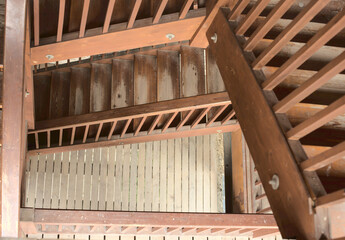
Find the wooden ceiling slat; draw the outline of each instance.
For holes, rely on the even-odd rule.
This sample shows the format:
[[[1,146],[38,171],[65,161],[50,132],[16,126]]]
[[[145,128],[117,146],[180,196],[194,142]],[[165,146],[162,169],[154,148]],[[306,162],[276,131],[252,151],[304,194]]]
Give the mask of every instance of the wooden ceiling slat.
[[[60,0],[59,11],[58,25],[57,36],[57,42],[60,42],[62,40],[63,28],[64,21],[65,7],[65,1],[67,0]]]
[[[161,2],[154,15],[153,20],[153,24],[157,24],[159,21],[161,17],[168,2],[168,0],[161,0]]]
[[[340,12],[325,26],[315,35],[295,54],[284,63],[277,71],[273,73],[271,77],[266,80],[262,85],[264,90],[271,90],[284,80],[289,74],[295,70],[302,64],[307,60],[319,49],[323,46],[330,40],[338,33],[342,30],[345,25],[345,9]]]
[[[185,0],[183,7],[181,9],[179,19],[184,19],[186,16],[193,2],[193,0]]]
[[[140,7],[142,2],[142,0],[136,0],[133,8],[128,22],[127,29],[129,29],[133,27]]]
[[[232,11],[229,16],[229,20],[236,20],[240,15],[247,5],[249,4],[250,0],[241,0],[240,2],[239,0]]]
[[[236,34],[239,35],[243,35],[249,28],[260,14],[264,9],[270,1],[271,0],[259,0],[251,9],[244,19],[240,22],[235,31]]]
[[[39,0],[34,0],[33,11],[34,9],[34,45],[37,46],[39,45],[40,32],[39,27]]]
[[[111,19],[113,12],[114,7],[116,0],[109,0],[109,2],[106,15],[103,28],[103,33],[107,33],[109,29]]]
[[[266,65],[293,37],[300,32],[300,31],[308,22],[312,20],[315,15],[325,6],[327,5],[330,0],[322,0],[324,1],[312,0],[285,29],[285,30],[280,33],[265,51],[260,54],[256,60],[252,64],[253,69],[259,69]]]
[[[264,37],[272,28],[276,23],[284,14],[295,1],[293,0],[287,0],[283,1],[280,1],[269,14],[265,20],[255,31],[250,37],[247,41],[244,47],[245,52],[246,51],[252,51],[260,40],[262,40]]]
[[[90,4],[90,0],[84,0],[84,3],[83,8],[81,21],[79,34],[79,38],[80,38],[84,37],[85,33],[86,26],[87,20],[89,9]]]

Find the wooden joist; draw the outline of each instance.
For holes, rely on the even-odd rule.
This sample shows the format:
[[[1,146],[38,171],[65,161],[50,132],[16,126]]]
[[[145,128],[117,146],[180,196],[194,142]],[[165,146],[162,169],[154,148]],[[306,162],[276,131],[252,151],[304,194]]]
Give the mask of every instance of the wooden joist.
[[[168,0],[161,0],[161,2],[156,10],[156,11],[153,18],[153,24],[157,24],[160,20],[161,17],[168,2]]]
[[[3,101],[2,124],[1,175],[1,236],[5,238],[16,238],[20,237],[19,221],[20,215],[21,193],[21,185],[22,173],[25,161],[25,140],[26,128],[24,120],[24,91],[25,82],[24,78],[25,68],[25,38],[27,1],[21,0],[12,0],[6,2],[6,21],[5,34],[4,57]]]
[[[108,6],[105,19],[103,27],[103,33],[107,33],[109,29],[110,23],[114,8],[116,0],[109,0]]]
[[[132,28],[136,19],[140,6],[142,2],[142,0],[135,0],[134,6],[133,6],[131,14],[128,22],[127,29],[128,29]]]
[[[296,164],[293,154],[276,118],[269,105],[261,89],[251,68],[248,64],[240,45],[230,27],[226,17],[221,10],[217,15],[213,23],[207,32],[207,36],[210,43],[210,48],[214,55],[227,90],[232,101],[235,112],[242,128],[254,161],[272,208],[274,214],[283,236],[288,237],[315,238],[314,220],[314,216],[309,214],[310,205],[308,204],[310,196],[301,174]],[[279,176],[279,187],[275,191],[269,183],[272,179],[273,174]],[[291,200],[280,197],[289,194]],[[247,81],[243,85],[243,79]],[[294,179],[293,183],[290,179]]]
[[[268,234],[265,232],[256,231],[262,229],[273,231],[277,233],[278,229],[275,221],[272,215],[240,214],[222,214],[188,213],[138,212],[81,211],[55,210],[22,209],[21,220],[20,224],[25,234],[49,233],[54,234],[74,234],[79,233],[90,234],[91,232],[101,234],[135,234],[139,235],[143,234],[158,235],[194,235],[207,236],[211,235],[218,236],[233,236],[237,233],[230,230],[235,228],[242,233],[246,232],[245,236],[250,236],[255,230],[257,238]],[[93,226],[99,227],[95,230]],[[145,227],[149,232],[144,231]]]
[[[57,37],[56,41],[59,42],[62,40],[63,28],[64,23],[65,9],[66,0],[60,0],[59,9],[58,26],[57,33]]]
[[[56,43],[56,38],[41,39],[40,44],[47,44],[31,48],[31,57],[33,65],[55,61],[59,61],[73,58],[77,58],[81,56],[90,56],[99,54],[119,51],[169,43],[172,41],[166,37],[167,33],[176,35],[173,39],[174,42],[190,40],[204,19],[205,17],[205,9],[190,10],[184,19],[180,20],[178,13],[161,16],[160,24],[152,24],[153,18],[143,19],[137,20],[132,28],[127,31],[127,23],[123,23],[111,25],[107,34],[102,34],[103,27],[87,30],[85,32],[84,38],[79,38],[79,32],[70,33],[62,35],[62,42]],[[53,58],[48,59],[47,56],[52,56]]]
[[[345,189],[341,189],[341,190],[336,191],[329,194],[321,197],[316,200],[316,207],[326,207],[337,204],[345,202]]]

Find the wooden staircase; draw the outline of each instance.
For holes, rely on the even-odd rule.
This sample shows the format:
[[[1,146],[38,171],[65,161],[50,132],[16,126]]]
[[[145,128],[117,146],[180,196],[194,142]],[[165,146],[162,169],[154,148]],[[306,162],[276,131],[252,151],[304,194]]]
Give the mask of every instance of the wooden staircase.
[[[325,237],[329,239],[344,237],[344,186],[340,183],[337,189],[327,192],[319,178],[321,168],[326,166],[330,168],[335,163],[343,164],[341,158],[345,156],[343,133],[344,129],[340,120],[345,112],[344,81],[345,60],[344,47],[345,38],[342,30],[345,25],[345,10],[342,3],[333,1],[311,1],[307,4],[303,2],[287,1],[244,1],[239,1],[232,11],[226,9],[220,10],[207,33],[211,51],[214,55],[245,137],[267,196],[283,237],[287,238],[318,239]],[[310,147],[301,144],[312,144],[317,151],[312,152]],[[308,104],[301,104],[302,100]],[[337,82],[339,87],[334,87]]]

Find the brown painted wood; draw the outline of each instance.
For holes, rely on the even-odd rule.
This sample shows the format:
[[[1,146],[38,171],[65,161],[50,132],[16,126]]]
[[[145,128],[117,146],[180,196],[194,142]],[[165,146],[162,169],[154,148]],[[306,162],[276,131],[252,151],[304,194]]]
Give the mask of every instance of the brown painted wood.
[[[246,51],[252,51],[259,42],[261,40],[265,37],[265,36],[272,28],[276,23],[285,13],[294,2],[293,0],[287,0],[285,1],[280,1],[269,14],[266,18],[264,22],[257,28],[255,29],[254,33],[252,33],[250,37],[246,42],[243,48]]]
[[[34,45],[37,46],[39,45],[40,41],[40,22],[39,16],[40,18],[39,7],[39,0],[35,0],[33,1],[34,17]]]
[[[180,11],[180,14],[179,19],[184,19],[186,16],[194,0],[185,0],[183,5]]]
[[[25,42],[26,16],[27,6],[26,1],[19,0],[7,1],[5,13],[6,19],[5,34],[4,57],[3,99],[2,122],[2,137],[1,162],[1,236],[5,238],[16,238],[20,237],[20,230],[19,226],[21,197],[21,188],[22,170],[25,169],[25,141],[26,127],[24,121],[24,95],[25,87],[24,82],[25,60]]]
[[[83,38],[85,34],[86,25],[89,11],[90,1],[91,0],[84,0],[82,15],[80,26],[79,34],[79,38]]]
[[[237,131],[239,127],[238,123],[233,121],[223,125],[219,123],[215,123],[207,127],[203,124],[198,125],[192,129],[188,126],[181,127],[178,132],[176,127],[168,128],[163,134],[160,129],[154,130],[152,132],[149,136],[146,131],[143,131],[135,137],[132,133],[126,134],[120,139],[120,135],[117,136],[106,142],[106,138],[102,138],[99,142],[89,141],[86,140],[83,144],[68,145],[59,147],[55,147],[29,150],[28,153],[30,155],[45,154],[61,152],[80,150],[94,148],[105,147],[128,144],[148,142],[157,141],[187,137],[200,136],[213,134],[221,132],[230,132]]]
[[[229,15],[229,20],[236,20],[240,15],[247,5],[249,4],[250,0],[238,0],[236,4],[233,9]]]
[[[321,197],[316,200],[316,207],[328,207],[336,204],[343,203],[345,200],[345,189],[340,189],[342,190],[337,191]]]
[[[32,59],[32,65],[50,62],[45,56],[49,54],[54,56],[54,61],[59,61],[84,56],[88,56],[137,48],[146,47],[146,46],[163,44],[172,42],[165,35],[172,32],[175,34],[174,41],[183,41],[191,39],[191,38],[203,20],[205,15],[205,9],[192,10],[183,21],[178,21],[178,14],[163,15],[161,19],[161,24],[152,25],[152,18],[137,20],[136,27],[130,30],[126,31],[126,26],[122,24],[111,25],[108,34],[101,34],[103,28],[86,30],[85,34],[86,38],[78,39],[79,33],[64,34],[62,37],[62,42],[52,44],[51,40],[46,41],[47,45],[38,46],[31,49]],[[68,41],[66,40],[74,40],[75,41]],[[99,44],[100,41],[104,44]],[[55,42],[56,38],[52,41]]]
[[[273,108],[276,113],[282,113],[287,111],[291,108],[296,104],[304,99],[322,86],[335,76],[345,69],[345,52],[344,52],[334,59],[319,71],[291,93],[276,104]]]
[[[314,54],[315,52],[323,46],[330,40],[339,32],[340,32],[345,24],[345,10],[340,11],[330,22],[319,31],[295,54],[290,58],[275,72],[265,81],[263,82],[262,86],[264,90],[271,90],[284,80],[289,74],[295,70]]]
[[[49,118],[52,119],[58,118],[65,117],[69,115],[69,107],[70,85],[70,72],[53,72],[52,74],[50,90],[50,110]]]
[[[153,18],[153,24],[157,24],[159,21],[161,17],[168,2],[168,0],[161,0],[160,4],[159,4],[158,8],[157,8]]]
[[[220,7],[228,6],[227,5],[229,1],[227,0],[214,0],[212,1],[207,1],[206,4],[206,8],[207,16],[203,22],[195,33],[190,42],[190,46],[195,47],[205,48],[208,46],[208,42],[206,36],[206,32],[214,19]]]
[[[50,75],[46,76],[47,75],[43,75],[39,76],[34,76],[34,87],[35,91],[34,94],[35,94],[34,98],[35,108],[35,117],[36,121],[48,120],[49,119],[50,111],[50,105],[51,77]]]
[[[314,0],[309,2],[309,4],[303,8],[301,12],[293,20],[279,35],[257,58],[252,64],[253,69],[259,69],[266,65],[297,33],[309,22],[313,19],[313,18],[323,7],[327,5],[330,0],[320,1]]]
[[[109,29],[111,18],[111,17],[113,13],[114,8],[116,0],[109,0],[107,11],[103,27],[103,33],[107,33]]]
[[[295,140],[299,139],[305,136],[318,128],[322,126],[336,117],[342,114],[344,114],[345,110],[345,96],[344,96],[337,100],[326,108],[322,110],[321,110],[314,115],[303,122],[299,124],[292,129],[287,132],[286,134],[287,138]]]
[[[256,3],[250,10],[246,15],[240,22],[235,30],[235,33],[238,35],[244,35],[245,33],[250,27],[259,15],[265,8],[269,2],[269,0],[258,0]]]
[[[70,92],[69,97],[69,116],[84,114],[89,113],[90,109],[90,84],[91,72],[90,68],[71,68]]]
[[[301,168],[305,171],[314,171],[321,168],[326,166],[338,160],[345,155],[345,142],[343,142],[339,144],[330,149],[327,150],[317,155],[312,157],[301,163]]]
[[[95,112],[109,110],[111,109],[111,93],[112,71],[112,65],[108,64],[97,64],[93,63],[91,70],[91,85],[90,90],[91,88],[90,99],[90,112]]]
[[[59,9],[58,27],[57,32],[57,37],[56,41],[59,42],[62,40],[63,28],[64,23],[65,9],[66,0],[60,0]]]
[[[142,105],[99,112],[98,113],[94,112],[77,116],[71,116],[62,118],[43,121],[38,121],[36,124],[36,129],[30,132],[42,131],[42,130],[50,128],[66,128],[74,126],[80,126],[86,123],[95,124],[101,121],[109,121],[109,119],[116,119],[123,120],[128,119],[129,115],[133,118],[139,118],[146,115],[154,116],[158,114],[163,114],[171,112],[182,111],[188,111],[191,109],[207,107],[209,105],[214,105],[214,106],[226,104],[230,103],[227,93],[223,93],[211,94],[167,101],[160,102]]]
[[[142,0],[135,0],[134,6],[133,6],[131,14],[128,22],[127,29],[128,29],[132,28],[137,17],[140,6],[141,6]]]
[[[251,69],[246,60],[236,37],[230,28],[229,24],[225,15],[220,11],[217,15],[207,34],[210,44],[210,48],[216,58],[217,63],[226,87],[232,101],[234,109],[241,125],[254,161],[270,203],[272,209],[283,236],[286,238],[292,237],[315,238],[314,220],[314,216],[309,214],[309,207],[308,202],[310,197],[289,145],[281,131],[280,126],[267,101]],[[275,190],[268,183],[274,174],[278,174],[280,181],[279,189]],[[217,41],[215,44],[211,39],[215,32],[217,35]],[[291,197],[287,199],[280,198],[287,194]],[[247,81],[243,85],[243,79]],[[293,183],[290,179],[294,179]]]

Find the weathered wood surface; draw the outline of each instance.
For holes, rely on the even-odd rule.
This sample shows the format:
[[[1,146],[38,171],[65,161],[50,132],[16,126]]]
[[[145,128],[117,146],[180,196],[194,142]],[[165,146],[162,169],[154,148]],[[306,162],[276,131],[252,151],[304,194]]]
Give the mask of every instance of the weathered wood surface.
[[[222,183],[215,180],[210,181],[212,175],[223,174],[222,166],[218,166],[221,156],[216,152],[223,152],[222,133],[197,137],[181,138],[153,142],[98,148],[53,154],[31,156],[29,160],[25,175],[25,186],[27,186],[24,198],[24,207],[56,209],[112,210],[135,211],[157,211],[192,212],[196,209],[201,212],[223,212],[224,207],[222,198],[211,197],[211,193],[219,196],[223,194],[216,194],[223,189]],[[197,177],[197,188],[205,193],[201,197],[202,205],[198,205],[198,195],[193,186],[196,180],[188,177],[191,173]],[[218,151],[208,151],[215,147]],[[144,198],[141,198],[140,191],[142,191]],[[196,168],[190,168],[192,163]],[[198,158],[192,157],[196,153]],[[56,167],[52,168],[53,161]],[[68,166],[67,172],[63,169]],[[198,144],[195,144],[198,137]]]

